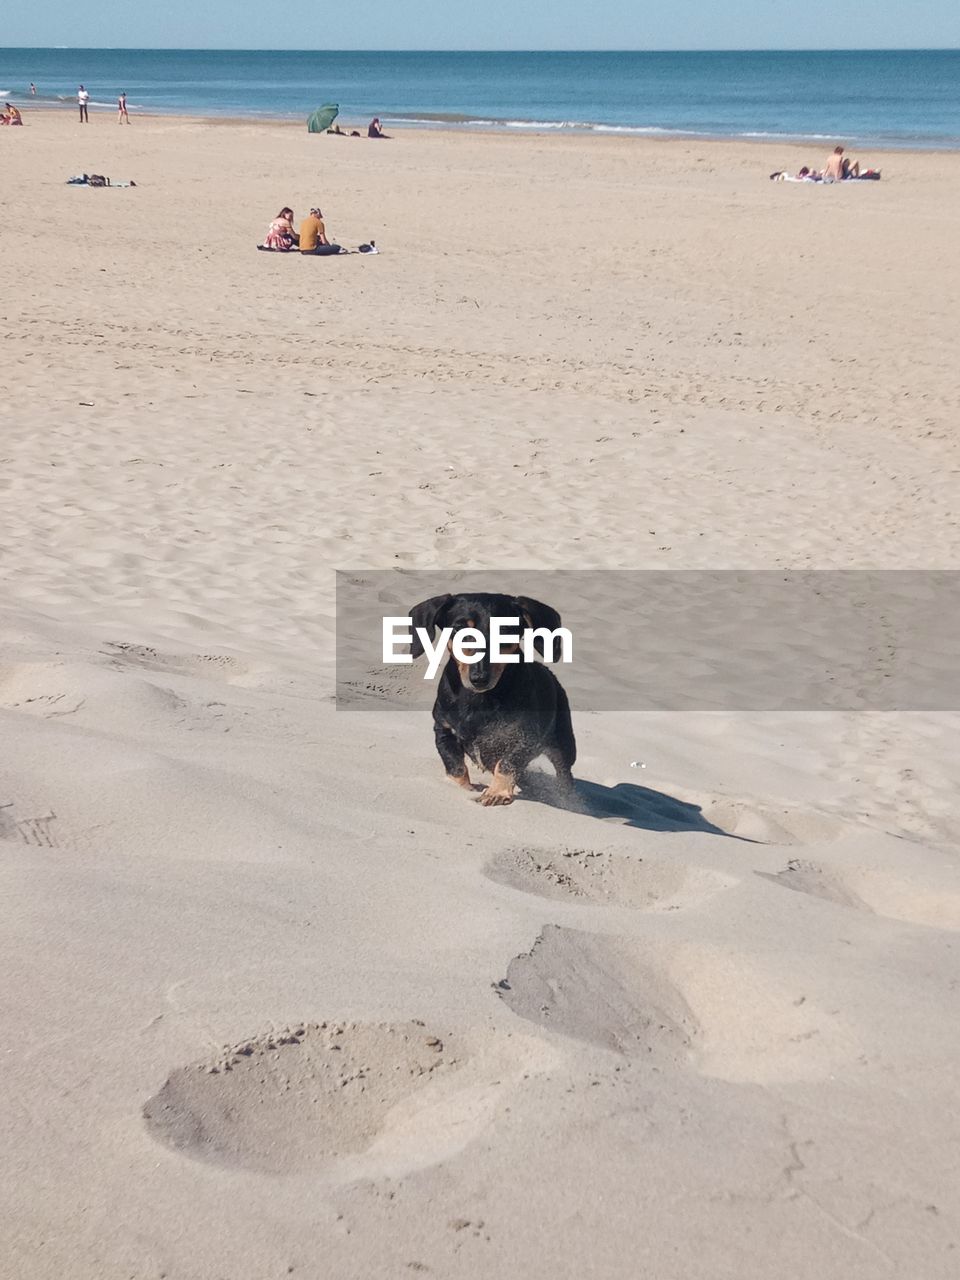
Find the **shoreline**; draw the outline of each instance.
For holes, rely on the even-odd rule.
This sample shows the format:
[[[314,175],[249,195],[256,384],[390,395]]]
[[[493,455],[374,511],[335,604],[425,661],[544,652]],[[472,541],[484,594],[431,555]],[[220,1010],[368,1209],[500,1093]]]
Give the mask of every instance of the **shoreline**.
[[[880,142],[840,135],[717,134],[644,128],[640,126],[592,124],[581,127],[543,122],[520,123],[487,121],[474,125],[467,122],[417,121],[398,120],[383,112],[380,117],[385,127],[400,133],[513,138],[569,138],[639,142],[722,144],[807,147],[826,146],[841,140],[847,148],[901,156],[960,155],[960,139],[953,145]],[[240,115],[147,110],[130,103],[131,119],[214,126],[258,126],[304,129],[305,116],[278,115],[271,113]],[[22,111],[67,114],[77,109],[74,102],[33,101],[29,95],[22,99],[11,92],[1,102],[11,102]],[[116,106],[90,105],[91,117],[116,115]],[[346,122],[338,116],[342,128],[366,131],[366,122]]]

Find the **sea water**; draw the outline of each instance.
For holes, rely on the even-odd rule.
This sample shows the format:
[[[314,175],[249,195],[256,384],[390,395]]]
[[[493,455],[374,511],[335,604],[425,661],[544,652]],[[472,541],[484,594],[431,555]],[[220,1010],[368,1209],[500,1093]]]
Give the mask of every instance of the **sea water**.
[[[226,116],[303,117],[318,104],[338,103],[344,120],[362,123],[377,114],[389,128],[423,125],[465,129],[546,130],[662,135],[841,140],[847,144],[948,149],[960,148],[960,51],[770,52],[354,52],[0,49],[0,91],[18,103],[29,102],[27,88],[34,81],[44,103],[74,103],[78,83],[86,84],[93,106],[113,106],[119,91],[126,90],[132,110]]]

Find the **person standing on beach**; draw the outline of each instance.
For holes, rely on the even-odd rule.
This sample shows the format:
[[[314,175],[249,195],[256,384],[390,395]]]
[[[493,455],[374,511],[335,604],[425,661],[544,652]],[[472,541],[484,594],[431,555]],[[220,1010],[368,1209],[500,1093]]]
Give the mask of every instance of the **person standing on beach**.
[[[80,123],[89,123],[88,111],[89,93],[82,84],[79,86],[77,98],[78,100]]]
[[[118,101],[118,123],[121,124],[125,122],[129,125],[130,121],[127,106],[127,99],[125,91],[120,94]]]

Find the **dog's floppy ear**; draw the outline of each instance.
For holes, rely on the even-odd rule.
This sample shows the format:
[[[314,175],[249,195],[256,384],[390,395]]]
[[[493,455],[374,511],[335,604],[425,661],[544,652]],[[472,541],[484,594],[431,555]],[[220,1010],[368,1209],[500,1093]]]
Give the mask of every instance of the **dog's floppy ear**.
[[[414,659],[419,658],[424,652],[424,648],[416,628],[421,628],[429,632],[431,640],[440,616],[452,597],[449,593],[431,598],[414,606],[410,614],[413,630],[411,648],[411,652]]]
[[[553,631],[561,626],[561,616],[555,609],[529,597],[517,596],[514,599],[524,620],[529,628],[537,629],[544,628]],[[534,641],[534,647],[541,657],[546,657],[543,637],[537,636]],[[552,651],[548,660],[552,661],[554,656]]]

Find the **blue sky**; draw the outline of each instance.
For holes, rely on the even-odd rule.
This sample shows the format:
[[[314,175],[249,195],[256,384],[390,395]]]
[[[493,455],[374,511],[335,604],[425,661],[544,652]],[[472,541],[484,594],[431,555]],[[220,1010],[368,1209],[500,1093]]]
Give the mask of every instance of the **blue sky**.
[[[960,0],[658,0],[534,0],[347,0],[342,4],[321,0],[80,0],[11,0],[3,4],[2,39],[5,46],[262,48],[335,49],[461,48],[465,49],[610,48],[632,49],[960,47]]]

